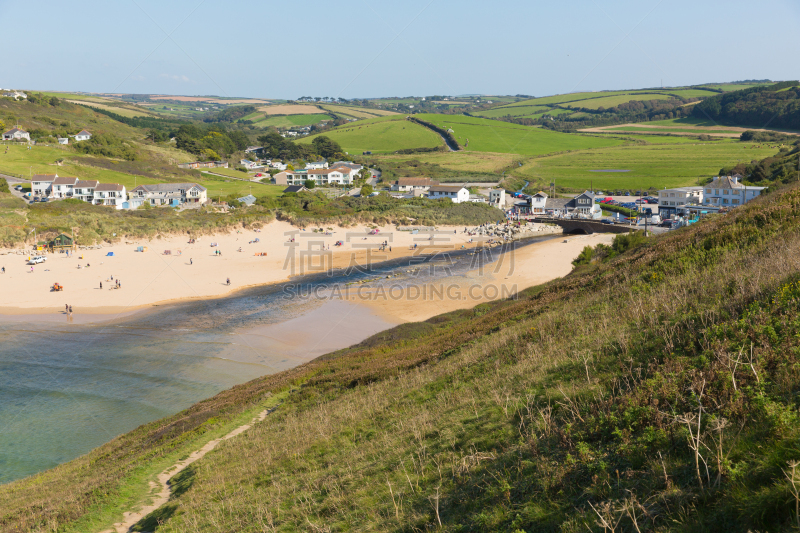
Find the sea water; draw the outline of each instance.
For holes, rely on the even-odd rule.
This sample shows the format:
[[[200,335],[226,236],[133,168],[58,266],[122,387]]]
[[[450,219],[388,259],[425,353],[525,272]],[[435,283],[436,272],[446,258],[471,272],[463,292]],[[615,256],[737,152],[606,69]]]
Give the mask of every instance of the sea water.
[[[493,255],[459,252],[432,258],[407,258],[377,265],[369,270],[355,269],[302,278],[294,282],[244,290],[225,298],[170,305],[117,320],[83,324],[26,319],[0,322],[0,484],[45,470],[79,456],[140,425],[173,414],[234,385],[294,366],[303,361],[292,355],[290,345],[249,333],[271,325],[287,324],[319,309],[323,305],[356,305],[320,301],[309,288],[352,284],[364,280],[390,279],[392,284],[412,285],[450,277],[456,278],[497,257]],[[362,313],[357,320],[347,321],[358,325],[361,336],[356,342],[392,325]],[[322,327],[308,330],[309,341],[327,334]],[[303,355],[320,355],[305,347]]]

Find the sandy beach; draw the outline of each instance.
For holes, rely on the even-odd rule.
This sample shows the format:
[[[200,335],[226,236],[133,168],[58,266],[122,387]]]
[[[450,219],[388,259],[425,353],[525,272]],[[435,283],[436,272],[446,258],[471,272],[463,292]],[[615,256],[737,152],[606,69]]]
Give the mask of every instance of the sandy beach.
[[[274,221],[258,231],[246,230],[212,236],[205,236],[190,244],[187,236],[178,236],[151,240],[129,240],[97,249],[79,250],[68,256],[64,253],[48,253],[46,262],[32,266],[27,265],[28,253],[21,255],[15,250],[0,250],[0,265],[6,269],[0,276],[3,297],[0,301],[0,314],[10,315],[63,313],[67,304],[72,306],[75,315],[120,315],[135,310],[183,300],[219,298],[244,288],[285,281],[296,275],[320,273],[329,269],[379,262],[411,255],[466,248],[476,245],[461,227],[440,227],[431,241],[431,234],[395,231],[394,227],[382,227],[376,235],[369,235],[371,227],[334,228],[329,235],[299,229],[286,222]],[[377,245],[388,240],[391,251],[377,251]],[[59,292],[50,290],[56,281],[65,288]],[[135,251],[140,246],[148,248],[143,252]],[[343,241],[342,247],[335,246],[336,241]]]
[[[563,236],[524,246],[516,250],[500,255],[496,262],[458,277],[447,278],[406,290],[395,289],[380,290],[366,287],[349,291],[347,300],[367,305],[387,322],[407,322],[422,321],[437,315],[460,309],[473,307],[483,302],[507,298],[525,289],[569,274],[573,268],[571,263],[584,247],[611,243],[614,234]]]

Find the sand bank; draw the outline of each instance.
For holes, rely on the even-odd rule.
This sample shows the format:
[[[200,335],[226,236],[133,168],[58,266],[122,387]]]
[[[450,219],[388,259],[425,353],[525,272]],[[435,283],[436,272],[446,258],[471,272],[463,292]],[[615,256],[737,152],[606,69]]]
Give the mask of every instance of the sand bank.
[[[336,228],[328,235],[301,230],[285,222],[275,221],[258,231],[246,230],[212,236],[205,236],[190,244],[186,235],[150,240],[132,240],[91,250],[79,250],[70,256],[60,253],[49,254],[45,263],[31,267],[26,264],[28,255],[20,255],[11,250],[0,250],[0,266],[5,267],[5,274],[0,274],[0,314],[13,315],[63,313],[66,304],[72,305],[75,314],[117,315],[135,310],[183,300],[219,298],[244,288],[284,281],[294,276],[324,272],[329,269],[384,261],[418,253],[425,253],[473,246],[463,227],[440,227],[432,242],[429,234],[394,231],[394,227],[382,227],[376,235],[367,235],[372,229],[364,226],[345,229]],[[392,250],[378,251],[376,246],[387,240]],[[62,293],[50,289],[56,281],[64,286]],[[135,251],[140,245],[148,248],[144,253]],[[335,246],[336,241],[344,241],[342,247]]]

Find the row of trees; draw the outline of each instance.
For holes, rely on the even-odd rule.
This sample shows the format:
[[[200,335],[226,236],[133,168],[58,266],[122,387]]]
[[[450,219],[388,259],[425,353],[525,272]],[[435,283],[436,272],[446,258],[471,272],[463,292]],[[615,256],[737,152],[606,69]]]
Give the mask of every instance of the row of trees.
[[[276,132],[270,132],[257,138],[259,145],[263,147],[263,154],[267,157],[274,159],[291,160],[301,159],[308,160],[318,156],[328,159],[344,159],[345,156],[340,145],[326,136],[320,136],[315,138],[311,144],[299,144],[281,136]]]
[[[202,126],[191,124],[185,124],[169,135],[175,138],[177,148],[208,159],[217,160],[227,157],[235,152],[244,150],[248,146],[249,142],[247,135],[240,131],[228,131],[220,126]]]

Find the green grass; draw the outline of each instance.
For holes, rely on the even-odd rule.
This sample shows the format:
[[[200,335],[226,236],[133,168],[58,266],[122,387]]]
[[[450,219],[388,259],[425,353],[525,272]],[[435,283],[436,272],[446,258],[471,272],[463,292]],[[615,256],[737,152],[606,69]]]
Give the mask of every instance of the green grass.
[[[728,84],[704,85],[704,87],[708,87],[714,89],[718,89],[723,91],[728,92],[746,89],[754,87],[769,85],[774,84],[771,82],[769,83],[747,84]]]
[[[339,143],[343,150],[351,154],[360,154],[365,151],[371,151],[375,153],[392,153],[399,150],[418,148],[431,148],[443,145],[441,137],[434,132],[422,126],[409,122],[401,116],[390,116],[360,121],[339,127],[321,134]],[[304,144],[312,142],[317,136],[301,138],[298,143]]]
[[[659,133],[657,132],[676,133],[690,133],[700,135],[705,133],[708,134],[722,133],[731,134],[739,134],[742,132],[735,130],[731,130],[717,129],[705,131],[698,129],[678,128],[664,127],[652,128],[637,126],[619,126],[617,127],[606,128],[606,131],[627,131],[650,132]]]
[[[665,93],[677,95],[683,98],[698,98],[711,97],[719,94],[713,91],[709,91],[700,89],[681,89],[679,90],[664,90]]]
[[[446,129],[450,128],[454,130],[454,135],[460,145],[465,146],[469,142],[465,149],[469,151],[508,153],[523,155],[542,155],[556,152],[613,146],[622,143],[618,140],[606,138],[560,133],[539,128],[524,126],[486,119],[462,116],[436,115],[421,114],[416,116]]]
[[[518,117],[527,116],[548,111],[550,108],[546,106],[536,105],[532,105],[530,106],[502,107],[493,108],[488,110],[474,112],[473,115],[489,118],[493,118],[509,116]]]
[[[747,162],[773,155],[776,149],[756,148],[756,144],[736,142],[719,143],[715,142],[706,143],[696,140],[692,143],[679,143],[664,145],[626,146],[584,151],[531,160],[512,174],[531,182],[531,187],[542,187],[553,181],[559,186],[579,190],[588,189],[593,185],[595,189],[623,189],[656,188],[697,185],[698,180],[716,175],[722,167],[734,165],[738,162]],[[589,170],[622,169],[632,171],[625,173],[596,173]]]
[[[330,115],[320,113],[316,114],[304,114],[280,116],[266,116],[262,113],[255,114],[262,118],[254,122],[254,125],[260,127],[267,127],[272,126],[280,128],[288,128],[300,126],[307,126],[319,123],[324,120],[333,120]],[[248,121],[254,119],[245,117]]]
[[[596,110],[601,107],[608,108],[614,107],[618,105],[632,101],[666,100],[672,98],[668,95],[662,94],[626,94],[599,98],[593,98],[575,102],[571,102],[562,104],[563,107],[576,108],[583,108]]]

